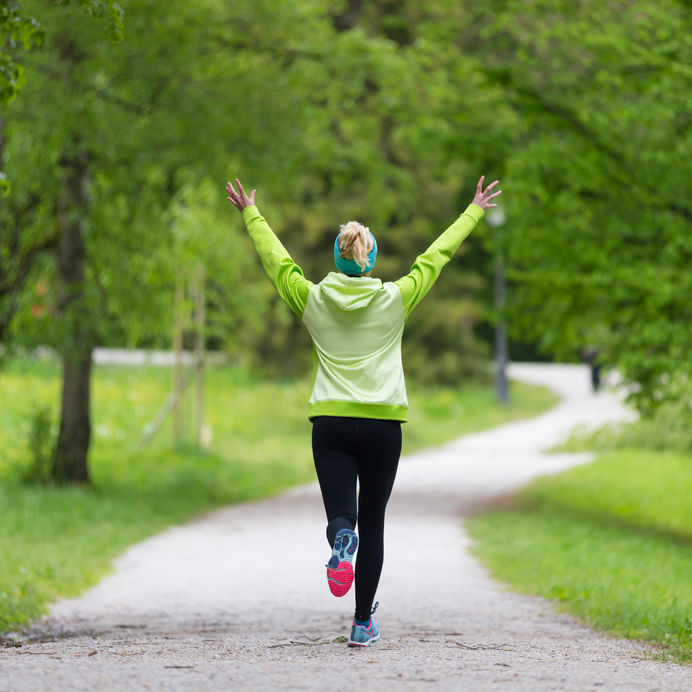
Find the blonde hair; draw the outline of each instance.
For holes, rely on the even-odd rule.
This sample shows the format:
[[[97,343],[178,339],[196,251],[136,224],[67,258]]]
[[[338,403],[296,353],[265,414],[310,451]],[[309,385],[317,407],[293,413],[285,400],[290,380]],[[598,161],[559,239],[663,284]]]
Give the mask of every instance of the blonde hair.
[[[340,226],[339,247],[339,253],[343,259],[353,259],[363,271],[368,266],[368,256],[374,246],[374,242],[369,230],[369,228],[356,221],[351,221]]]

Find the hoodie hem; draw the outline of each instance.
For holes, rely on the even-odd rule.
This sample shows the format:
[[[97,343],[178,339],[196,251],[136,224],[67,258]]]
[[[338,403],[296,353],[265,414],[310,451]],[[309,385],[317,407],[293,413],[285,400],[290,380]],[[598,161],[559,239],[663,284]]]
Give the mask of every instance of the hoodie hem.
[[[350,401],[331,400],[308,403],[308,416],[310,420],[321,415],[392,420],[397,420],[401,422],[408,422],[408,407],[404,405],[384,404]]]

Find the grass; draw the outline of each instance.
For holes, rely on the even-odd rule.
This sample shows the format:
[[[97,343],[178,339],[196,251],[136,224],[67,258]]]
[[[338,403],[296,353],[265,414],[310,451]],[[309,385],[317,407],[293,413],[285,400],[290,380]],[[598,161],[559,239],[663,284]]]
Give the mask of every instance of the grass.
[[[28,463],[28,438],[35,413],[47,405],[55,421],[59,394],[59,370],[56,363],[21,359],[7,363],[0,375],[0,523],[4,530],[0,534],[0,632],[16,628],[45,612],[46,604],[61,596],[74,596],[109,572],[110,561],[127,546],[168,526],[222,505],[272,495],[282,489],[314,478],[310,444],[311,425],[306,417],[310,378],[280,382],[261,380],[245,369],[225,367],[210,368],[207,377],[207,421],[213,431],[209,452],[188,444],[173,449],[170,420],[145,452],[134,451],[145,425],[153,419],[171,387],[169,369],[96,366],[93,379],[93,442],[89,462],[93,486],[63,488],[22,485],[17,478]],[[410,387],[411,422],[404,426],[404,453],[446,441],[466,433],[545,410],[555,402],[555,396],[546,390],[516,384],[512,391],[512,405],[506,408],[495,403],[491,389],[475,385],[462,389]],[[191,415],[191,395],[183,403]]]
[[[591,464],[576,467],[558,475],[538,479],[517,496],[513,509],[476,516],[466,523],[475,544],[473,549],[497,577],[522,591],[557,600],[563,609],[582,617],[597,628],[623,636],[645,640],[659,645],[662,656],[680,662],[692,662],[692,461],[692,454],[681,450],[653,451],[648,449],[627,448],[608,451]]]

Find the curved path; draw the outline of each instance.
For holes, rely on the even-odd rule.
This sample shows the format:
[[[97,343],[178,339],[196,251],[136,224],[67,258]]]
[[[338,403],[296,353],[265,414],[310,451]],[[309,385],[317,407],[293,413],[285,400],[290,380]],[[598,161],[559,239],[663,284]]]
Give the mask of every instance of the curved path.
[[[36,624],[32,634],[44,640],[0,650],[0,690],[137,690],[316,689],[331,686],[371,689],[393,684],[396,689],[543,690],[680,690],[692,688],[692,668],[649,660],[645,645],[597,634],[571,616],[556,613],[546,600],[507,592],[466,551],[468,540],[462,528],[462,517],[535,476],[591,460],[589,455],[548,455],[543,452],[579,424],[594,425],[629,415],[611,394],[590,394],[587,369],[577,366],[513,365],[512,377],[553,387],[563,395],[563,403],[540,417],[465,437],[437,449],[419,453],[403,459],[389,510],[385,567],[378,594],[382,640],[368,650],[350,650],[343,643],[351,625],[352,595],[336,601],[326,589],[323,566],[327,556],[321,503],[316,485],[299,487],[270,500],[229,507],[130,547],[115,563],[115,572],[81,597],[55,604],[49,617]]]

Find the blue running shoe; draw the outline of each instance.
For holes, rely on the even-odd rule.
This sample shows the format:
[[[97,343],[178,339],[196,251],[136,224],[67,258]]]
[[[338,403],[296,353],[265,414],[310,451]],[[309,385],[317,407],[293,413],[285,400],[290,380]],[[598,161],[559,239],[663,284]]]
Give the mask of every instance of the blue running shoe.
[[[357,625],[354,618],[350,638],[347,644],[350,647],[368,647],[380,638],[380,631],[377,622],[371,617],[368,625]],[[370,615],[372,616],[380,603],[376,603]]]
[[[353,557],[358,545],[358,539],[356,533],[350,529],[344,528],[337,532],[333,548],[333,554],[326,566],[328,584],[332,594],[338,597],[342,597],[349,591],[354,579],[354,574],[352,564]]]

